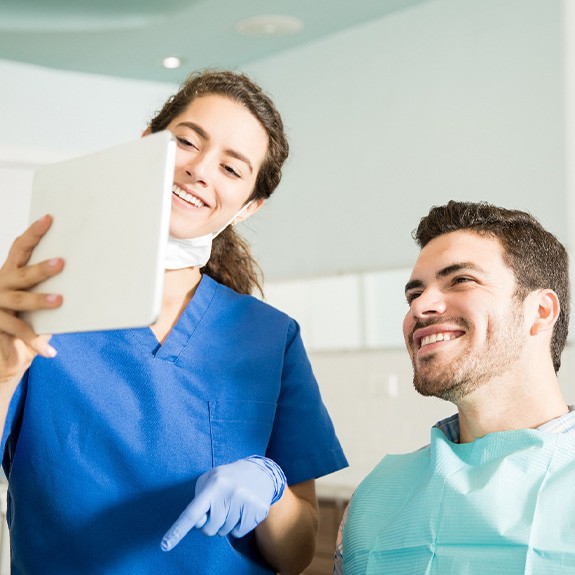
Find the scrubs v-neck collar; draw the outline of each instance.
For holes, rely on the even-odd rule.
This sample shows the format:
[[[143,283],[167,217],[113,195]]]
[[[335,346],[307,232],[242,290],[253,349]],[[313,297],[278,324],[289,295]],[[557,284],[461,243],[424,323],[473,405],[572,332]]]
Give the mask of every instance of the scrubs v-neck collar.
[[[203,274],[192,298],[182,313],[162,344],[160,344],[150,327],[130,330],[147,352],[151,354],[155,359],[173,362],[177,360],[186,347],[193,339],[196,329],[209,308],[219,284],[208,276]]]

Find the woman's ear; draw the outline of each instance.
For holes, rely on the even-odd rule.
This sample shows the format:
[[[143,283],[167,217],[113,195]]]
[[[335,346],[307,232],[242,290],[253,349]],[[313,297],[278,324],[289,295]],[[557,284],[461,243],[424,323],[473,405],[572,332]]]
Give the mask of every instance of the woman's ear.
[[[536,291],[534,294],[536,298],[537,309],[534,321],[530,330],[531,335],[537,335],[546,331],[552,331],[555,324],[559,316],[560,310],[560,303],[557,295],[552,289],[542,289]]]
[[[235,219],[233,220],[232,225],[235,225],[247,219],[253,215],[264,205],[265,201],[263,198],[258,198],[260,199],[252,200],[249,204],[241,213],[237,215]]]

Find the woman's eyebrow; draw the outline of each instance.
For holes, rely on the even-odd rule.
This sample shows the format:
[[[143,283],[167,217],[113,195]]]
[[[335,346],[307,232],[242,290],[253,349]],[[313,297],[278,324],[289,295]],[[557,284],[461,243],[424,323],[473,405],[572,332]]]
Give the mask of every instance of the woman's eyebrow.
[[[197,124],[193,122],[189,121],[180,122],[177,126],[181,126],[186,127],[192,130],[197,133],[200,138],[207,142],[210,142],[210,137],[207,131]],[[250,171],[250,173],[253,173],[253,166],[250,160],[243,154],[233,149],[229,148],[224,150],[226,154],[239,160],[245,163]]]
[[[253,173],[253,168],[252,164],[248,158],[244,155],[237,151],[233,149],[228,149],[224,150],[226,154],[235,158],[245,163],[249,169],[250,173]]]
[[[177,124],[178,128],[180,126],[186,127],[196,132],[200,138],[206,141],[210,140],[209,134],[199,125],[193,122],[188,121],[184,121]]]

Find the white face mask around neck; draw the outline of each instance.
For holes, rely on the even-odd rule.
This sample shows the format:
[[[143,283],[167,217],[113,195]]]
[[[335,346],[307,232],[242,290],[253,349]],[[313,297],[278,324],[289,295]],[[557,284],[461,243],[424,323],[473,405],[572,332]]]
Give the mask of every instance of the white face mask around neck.
[[[188,267],[202,267],[207,263],[211,254],[212,241],[239,216],[249,207],[254,200],[251,200],[244,206],[222,227],[216,232],[193,238],[185,239],[176,238],[169,234],[164,261],[164,268],[170,270],[187,268]]]

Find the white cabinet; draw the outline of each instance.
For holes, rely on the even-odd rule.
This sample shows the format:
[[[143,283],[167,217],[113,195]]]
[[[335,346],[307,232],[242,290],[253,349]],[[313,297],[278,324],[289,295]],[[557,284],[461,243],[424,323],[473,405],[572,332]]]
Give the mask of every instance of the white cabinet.
[[[317,278],[266,283],[264,290],[267,302],[287,313],[299,322],[306,347],[311,351],[323,351],[395,348],[403,348],[402,326],[403,318],[407,310],[404,293],[404,287],[409,278],[410,269],[393,270],[360,274],[347,274]]]
[[[366,348],[403,348],[404,345],[402,331],[403,320],[408,308],[405,296],[405,286],[410,276],[411,269],[398,269],[365,274],[363,275],[365,322],[365,340]]]
[[[266,301],[296,319],[300,325],[304,342],[308,348],[316,351],[358,349],[363,348],[363,315],[361,307],[361,278],[355,274],[306,280],[267,283],[265,287]]]

